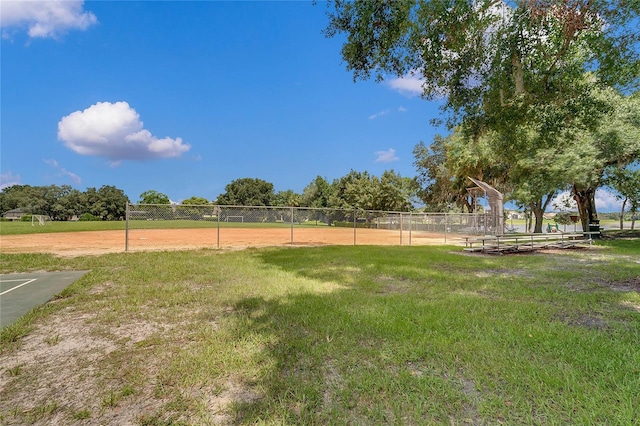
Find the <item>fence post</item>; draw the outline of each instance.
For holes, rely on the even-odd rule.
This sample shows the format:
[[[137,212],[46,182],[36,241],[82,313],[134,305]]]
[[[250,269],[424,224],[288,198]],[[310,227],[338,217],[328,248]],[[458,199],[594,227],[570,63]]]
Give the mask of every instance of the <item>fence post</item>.
[[[448,242],[447,241],[447,237],[448,219],[448,215],[445,211],[444,230],[444,243]]]
[[[400,236],[400,246],[402,246],[403,236],[403,215],[401,211],[399,214],[400,218],[399,222]]]
[[[357,229],[356,224],[357,209],[354,206],[353,215],[354,233],[354,246],[357,245],[356,240]]]
[[[129,251],[128,250],[128,243],[129,223],[129,214],[130,206],[128,201],[126,204],[125,223],[126,221],[125,228],[125,252]]]
[[[294,206],[290,207],[291,215],[291,232],[290,230],[291,238],[290,245],[293,246],[294,242]]]
[[[412,243],[412,231],[413,225],[412,216],[412,212],[410,212],[409,215],[409,245],[413,244]]]
[[[222,212],[222,208],[220,207],[218,207],[216,216],[217,218],[217,248],[220,249],[220,217]]]

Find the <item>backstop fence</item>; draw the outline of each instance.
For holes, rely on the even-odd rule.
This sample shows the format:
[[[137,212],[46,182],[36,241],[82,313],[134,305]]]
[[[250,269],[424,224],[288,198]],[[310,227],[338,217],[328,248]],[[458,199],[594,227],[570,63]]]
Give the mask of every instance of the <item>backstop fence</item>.
[[[181,205],[127,204],[125,250],[201,248],[236,248],[291,245],[367,245],[409,245],[447,243],[465,236],[490,234],[495,225],[489,222],[490,216],[484,214],[395,212],[352,209],[294,207],[273,207],[204,205]]]

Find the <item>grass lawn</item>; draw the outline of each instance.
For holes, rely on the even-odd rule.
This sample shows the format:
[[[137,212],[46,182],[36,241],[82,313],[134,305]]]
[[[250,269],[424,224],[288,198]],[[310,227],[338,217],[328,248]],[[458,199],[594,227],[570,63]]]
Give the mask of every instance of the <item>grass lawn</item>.
[[[0,226],[0,235],[16,235],[23,234],[69,232],[116,230],[125,230],[126,221],[62,221],[46,222],[44,226],[34,225],[29,222],[16,222],[1,221]],[[291,223],[275,222],[262,223],[254,222],[223,222],[196,220],[160,220],[154,221],[134,220],[129,223],[130,229],[176,229],[209,228],[290,228]],[[306,227],[327,227],[324,223],[313,221],[294,223],[295,228]]]
[[[600,240],[594,249],[558,253],[503,256],[465,255],[458,246],[392,247],[349,246],[264,249],[223,252],[212,250],[114,254],[92,257],[58,258],[47,255],[1,255],[0,271],[91,270],[51,303],[37,309],[0,332],[0,424],[131,424],[150,425],[212,424],[597,424],[620,425],[639,424],[640,366],[640,240]]]

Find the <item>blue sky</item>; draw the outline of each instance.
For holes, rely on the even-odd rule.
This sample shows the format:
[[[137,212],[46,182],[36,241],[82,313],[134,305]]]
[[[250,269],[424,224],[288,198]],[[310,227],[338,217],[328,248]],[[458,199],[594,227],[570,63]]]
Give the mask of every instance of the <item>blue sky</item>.
[[[10,4],[2,2],[2,96],[1,101],[2,185],[17,183],[33,185],[68,184],[80,190],[114,184],[136,202],[142,192],[154,188],[176,201],[194,196],[215,199],[232,180],[245,177],[259,178],[273,183],[276,191],[291,189],[300,193],[318,174],[331,181],[354,169],[378,175],[391,168],[403,176],[414,177],[412,149],[420,141],[430,142],[437,131],[428,122],[439,115],[438,106],[418,98],[416,81],[355,82],[340,58],[341,39],[328,39],[321,33],[327,23],[325,4],[305,2],[66,2],[48,4],[47,15],[21,1]]]
[[[415,176],[412,151],[419,141],[430,142],[435,134],[447,131],[430,126],[430,120],[441,116],[437,104],[419,98],[420,81],[408,77],[384,82],[364,81],[355,82],[340,58],[341,38],[327,39],[321,32],[327,26],[326,4],[306,2],[126,1],[77,1],[45,2],[1,0],[1,131],[0,188],[13,184],[46,185],[70,185],[83,191],[88,187],[117,186],[135,203],[142,192],[152,189],[166,194],[175,202],[194,196],[214,200],[232,180],[246,177],[263,179],[274,184],[276,192],[290,189],[300,193],[318,174],[331,182],[353,169],[379,175],[389,168],[406,177]]]

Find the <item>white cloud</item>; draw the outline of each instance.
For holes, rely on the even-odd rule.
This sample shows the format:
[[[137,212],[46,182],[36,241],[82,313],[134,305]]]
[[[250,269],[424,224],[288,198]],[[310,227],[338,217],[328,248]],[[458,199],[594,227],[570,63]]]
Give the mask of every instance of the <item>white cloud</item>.
[[[123,160],[143,160],[178,157],[190,149],[190,145],[183,143],[181,138],[158,138],[145,129],[138,113],[125,102],[99,102],[82,111],[76,111],[62,118],[58,124],[58,138],[70,149],[79,154],[102,157],[109,159],[116,165]]]
[[[74,184],[79,185],[82,181],[82,179],[76,174],[67,170],[59,165],[57,161],[53,159],[50,159],[46,160],[42,160],[47,164],[49,165],[53,168],[58,171],[60,175],[69,177],[72,181]]]
[[[370,120],[374,120],[382,116],[386,115],[390,112],[388,109],[371,115],[369,117]]]
[[[387,151],[379,151],[375,152],[376,158],[375,162],[380,162],[387,163],[397,161],[400,159],[395,155],[395,149],[390,149]]]
[[[11,186],[20,184],[21,179],[19,175],[14,175],[12,172],[8,171],[10,172],[1,173],[0,176],[0,190],[2,190]]]
[[[597,189],[595,198],[596,206],[598,212],[619,212],[622,207],[622,200],[616,198],[614,194],[604,189]]]
[[[386,84],[391,88],[407,96],[411,97],[421,95],[423,91],[424,80],[417,77],[416,73],[412,72],[402,77],[390,79]]]
[[[622,205],[622,201],[616,198],[615,194],[610,192],[605,189],[597,189],[595,196],[596,210],[601,213],[608,212],[615,212],[620,211]],[[560,211],[564,210],[577,211],[577,205],[569,191],[564,191],[553,199],[551,205],[554,210]]]
[[[577,211],[577,205],[570,192],[568,191],[563,191],[556,196],[551,202],[551,208],[555,211]]]
[[[408,109],[402,106],[401,106],[399,107],[398,108],[398,112],[407,112],[408,110]]]
[[[54,38],[72,29],[84,30],[98,22],[94,14],[83,10],[84,0],[50,0],[44,1],[16,0],[14,1],[2,1],[0,13],[0,25],[3,29],[3,37],[9,37],[6,29],[11,28],[19,29],[26,28],[29,36],[33,38],[45,38],[50,37]]]

